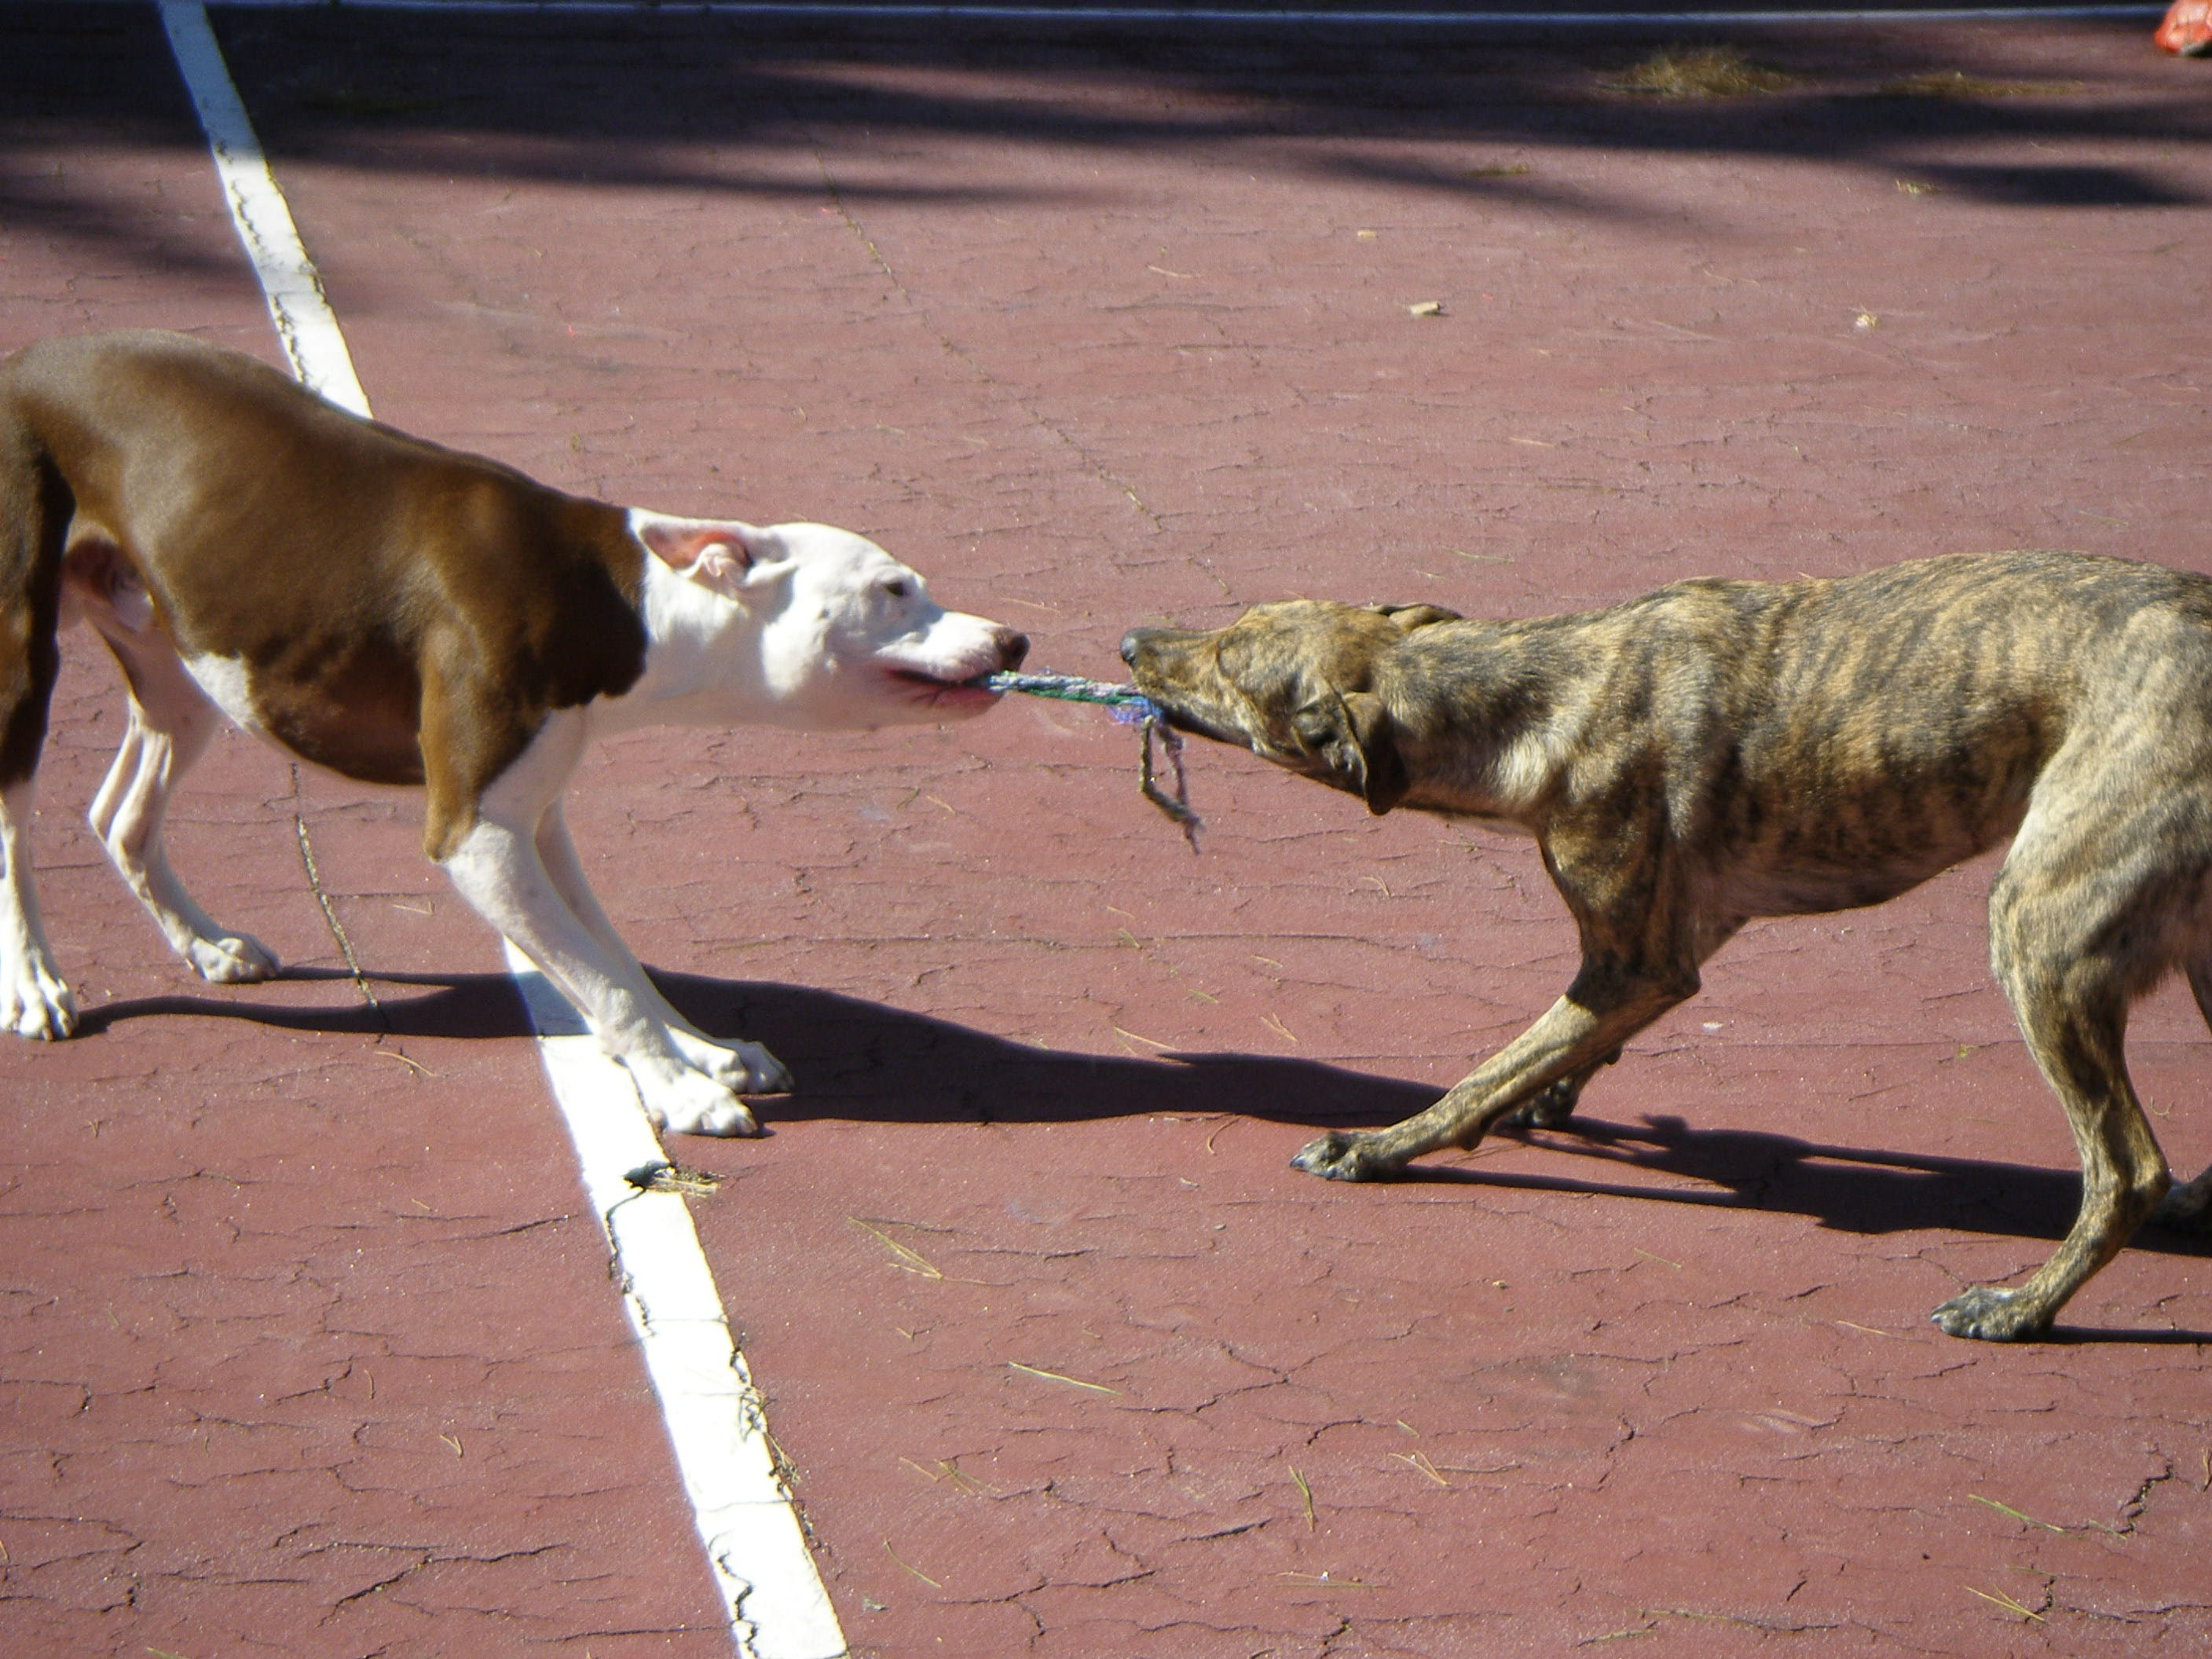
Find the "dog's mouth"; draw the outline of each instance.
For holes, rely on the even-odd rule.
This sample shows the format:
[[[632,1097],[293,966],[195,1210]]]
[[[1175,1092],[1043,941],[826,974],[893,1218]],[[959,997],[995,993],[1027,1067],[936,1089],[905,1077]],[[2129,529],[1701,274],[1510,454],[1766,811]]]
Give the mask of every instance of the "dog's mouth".
[[[896,685],[907,689],[915,700],[933,708],[979,711],[994,705],[1003,694],[985,684],[991,671],[968,676],[945,676],[912,667],[891,667],[886,677]]]
[[[1164,722],[1175,731],[1261,753],[1249,734],[1234,726],[1182,705],[1170,693],[1146,683],[1142,673],[1133,677],[1136,687],[1159,711]]]

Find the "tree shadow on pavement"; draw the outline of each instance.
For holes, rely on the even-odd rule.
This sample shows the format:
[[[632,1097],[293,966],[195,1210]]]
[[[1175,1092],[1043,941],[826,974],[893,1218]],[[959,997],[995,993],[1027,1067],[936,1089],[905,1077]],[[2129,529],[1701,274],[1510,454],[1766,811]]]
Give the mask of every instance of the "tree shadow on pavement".
[[[217,28],[263,138],[282,159],[394,175],[482,173],[574,187],[671,189],[694,197],[1035,201],[1034,189],[952,171],[933,179],[831,180],[823,147],[837,133],[939,135],[1107,153],[1238,155],[1239,166],[1407,184],[1460,202],[1539,204],[1571,215],[1631,217],[1674,210],[1510,167],[1437,166],[1370,149],[1404,140],[1537,145],[1588,153],[1784,157],[1862,171],[1885,186],[1901,167],[1962,199],[2058,208],[2162,207],[2204,200],[2200,183],[2170,147],[2212,139],[2212,102],[2146,100],[2141,88],[2019,72],[1997,32],[1676,26],[1669,34],[1609,31],[1189,27],[847,21],[532,9],[511,15],[325,7],[217,11]],[[0,21],[16,46],[0,83],[0,217],[158,264],[179,258],[165,203],[129,208],[81,193],[56,168],[7,167],[20,145],[201,144],[148,8],[27,6],[0,0]],[[1699,38],[1741,42],[1773,77],[1759,95],[1663,99],[1625,90],[1624,70],[1686,29]],[[1972,161],[1929,157],[1928,144],[2162,146],[2130,160]],[[2052,20],[2042,28],[2124,34],[2151,61],[2147,19]]]
[[[2018,70],[2001,33],[1681,24],[1662,29],[1468,31],[1315,26],[1139,27],[939,21],[922,27],[753,20],[447,17],[325,8],[222,17],[228,47],[259,90],[261,118],[290,153],[400,170],[448,163],[387,141],[410,130],[471,136],[471,167],[569,179],[580,164],[592,182],[774,194],[821,192],[820,165],[788,177],[699,168],[698,144],[807,157],[823,135],[843,130],[935,134],[1108,152],[1215,153],[1226,143],[1252,164],[1357,177],[1403,161],[1355,147],[1317,155],[1310,140],[1438,140],[1702,157],[1766,156],[1872,169],[1882,181],[1932,141],[2121,143],[2212,138],[2212,108],[2177,109],[2126,90]],[[1942,187],[1966,198],[2050,206],[2160,206],[2203,199],[2186,170],[2054,160],[1945,169]],[[1463,201],[1528,199],[1595,214],[1641,214],[1650,205],[1555,187],[1528,170],[1416,169],[1399,179]],[[1764,89],[1744,96],[1655,96],[1634,90],[1634,69],[1657,52],[1679,54],[1708,42],[1760,68]],[[2153,60],[2142,18],[2045,24],[2124,35]],[[915,185],[847,180],[838,191],[855,201]]]

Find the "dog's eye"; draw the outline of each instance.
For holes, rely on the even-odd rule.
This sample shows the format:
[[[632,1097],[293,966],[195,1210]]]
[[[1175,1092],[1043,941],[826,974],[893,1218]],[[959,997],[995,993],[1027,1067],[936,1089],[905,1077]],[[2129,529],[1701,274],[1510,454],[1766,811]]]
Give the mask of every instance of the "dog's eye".
[[[902,578],[893,578],[883,583],[881,591],[888,597],[894,599],[904,599],[911,596],[913,590],[912,583]]]

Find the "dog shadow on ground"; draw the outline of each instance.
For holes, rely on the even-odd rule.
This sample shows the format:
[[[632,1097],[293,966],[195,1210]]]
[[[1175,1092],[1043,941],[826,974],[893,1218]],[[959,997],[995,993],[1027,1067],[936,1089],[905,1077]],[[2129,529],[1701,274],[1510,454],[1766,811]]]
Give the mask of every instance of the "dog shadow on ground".
[[[762,1114],[770,1127],[828,1117],[916,1122],[1070,1121],[1157,1114],[1226,1114],[1315,1127],[1389,1122],[1424,1107],[1438,1091],[1428,1085],[1297,1059],[1226,1054],[1145,1057],[1088,1054],[1046,1048],[836,993],[783,984],[726,981],[656,970],[653,976],[669,1000],[701,1029],[763,1042],[793,1072],[800,1091],[773,1101]],[[355,976],[341,969],[288,967],[273,984],[117,1001],[86,1010],[79,1033],[90,1036],[132,1021],[185,1014],[227,1018],[289,1030],[402,1038],[514,1039],[535,1034],[513,980],[503,975],[366,974],[374,1006],[347,991]],[[314,1005],[278,1001],[287,984],[323,987]]]
[[[1631,1125],[1577,1114],[1570,1129],[1529,1132],[1528,1144],[1632,1176],[1649,1172],[1704,1182],[1695,1188],[1516,1168],[1413,1166],[1403,1179],[1444,1184],[1605,1195],[1692,1205],[1801,1214],[1831,1230],[1869,1235],[1940,1228],[2054,1241],[2066,1234],[2081,1195],[2079,1170],[1816,1143],[1785,1134],[1732,1127],[1696,1128],[1679,1116],[1656,1115]],[[2146,1227],[2133,1244],[2162,1253],[2212,1257],[2212,1239]]]
[[[1231,1054],[1085,1054],[1033,1046],[950,1022],[817,988],[657,972],[669,1000],[704,1030],[739,1033],[769,1046],[799,1079],[799,1093],[765,1104],[769,1130],[822,1118],[903,1122],[1066,1122],[1149,1115],[1231,1115],[1316,1128],[1387,1124],[1428,1105],[1439,1093],[1434,1085],[1297,1059]],[[1558,1156],[1558,1167],[1415,1164],[1400,1179],[1428,1183],[1589,1194],[1799,1214],[1836,1231],[1870,1235],[1937,1229],[2047,1240],[2063,1236],[2080,1201],[2076,1170],[1816,1143],[1785,1134],[1732,1127],[1698,1128],[1672,1115],[1626,1123],[1577,1114],[1570,1130],[1531,1133],[1528,1142]],[[130,1020],[173,1014],[210,1015],[288,1029],[369,1036],[479,1040],[528,1036],[532,1031],[513,981],[502,975],[370,975],[377,1001],[283,1006],[267,1000],[287,982],[341,985],[353,976],[333,969],[295,969],[270,988],[124,1001],[88,1010],[81,1029],[94,1034]],[[2171,1254],[2212,1255],[2212,1242],[2147,1227],[2136,1246]]]
[[[2069,1229],[2081,1199],[2079,1171],[1820,1144],[1783,1134],[1731,1128],[1696,1129],[1678,1116],[1657,1115],[1631,1126],[1577,1114],[1571,1130],[1530,1132],[1529,1142],[1571,1157],[1596,1160],[1625,1172],[1656,1172],[1711,1184],[1697,1189],[1466,1167],[1413,1167],[1404,1178],[1424,1182],[1611,1196],[1804,1215],[1826,1229],[1869,1235],[1933,1229],[2057,1241]],[[2039,1340],[2054,1343],[2212,1344],[2212,1332],[2191,1329],[2091,1328],[2061,1325]],[[2130,1247],[2160,1254],[2212,1258],[2212,1238],[2145,1226]]]

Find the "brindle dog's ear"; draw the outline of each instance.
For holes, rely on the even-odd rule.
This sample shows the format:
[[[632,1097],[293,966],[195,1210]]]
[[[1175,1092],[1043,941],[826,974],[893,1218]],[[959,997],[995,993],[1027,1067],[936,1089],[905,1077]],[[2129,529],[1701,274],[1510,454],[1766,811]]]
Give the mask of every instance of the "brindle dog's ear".
[[[1462,620],[1461,614],[1431,605],[1424,604],[1407,606],[1385,605],[1379,607],[1384,615],[1403,629],[1409,631],[1437,623]]]
[[[1382,816],[1400,803],[1409,789],[1409,781],[1395,742],[1395,726],[1381,698],[1369,692],[1340,693],[1330,686],[1326,696],[1301,708],[1292,717],[1291,732],[1304,750],[1322,761],[1330,773],[1329,782],[1363,797],[1374,815]]]

